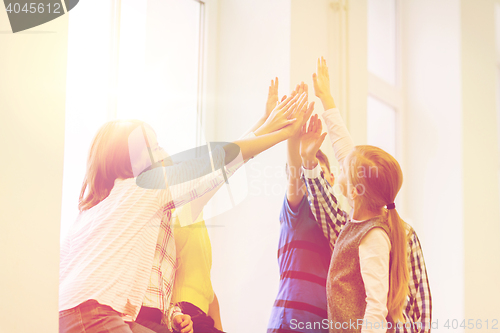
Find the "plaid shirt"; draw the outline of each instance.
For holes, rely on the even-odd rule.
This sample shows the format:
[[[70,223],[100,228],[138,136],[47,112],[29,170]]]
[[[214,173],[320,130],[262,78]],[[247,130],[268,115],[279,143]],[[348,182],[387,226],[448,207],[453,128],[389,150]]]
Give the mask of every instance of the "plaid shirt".
[[[403,314],[408,327],[401,324],[395,330],[396,333],[425,333],[430,332],[431,321],[432,301],[424,259],[420,243],[416,233],[411,226],[407,225],[408,246],[407,250],[408,256],[408,266],[410,267],[409,286],[409,295]],[[340,208],[331,186],[324,178],[323,172],[321,172],[319,177],[311,178],[303,173],[302,178],[307,187],[308,199],[311,209],[317,221],[320,223],[323,233],[328,240],[332,250],[339,235],[343,227],[349,219],[348,214]]]
[[[143,302],[143,306],[160,309],[163,314],[162,319],[162,323],[171,329],[171,318],[168,317],[168,311],[170,308],[170,303],[175,275],[176,263],[176,254],[175,243],[171,227],[172,208],[173,204],[164,208],[163,215],[160,225],[158,238],[155,250],[153,265],[149,283],[147,289]]]

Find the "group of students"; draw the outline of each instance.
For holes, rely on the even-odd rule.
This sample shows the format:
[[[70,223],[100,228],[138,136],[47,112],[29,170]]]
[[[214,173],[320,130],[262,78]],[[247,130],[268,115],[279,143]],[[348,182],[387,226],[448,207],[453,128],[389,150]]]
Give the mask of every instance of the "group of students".
[[[383,150],[370,146],[354,146],[331,95],[327,63],[321,58],[313,78],[315,94],[320,98],[325,109],[323,115],[341,172],[336,182],[352,208],[350,215],[341,209],[333,191],[334,180],[327,157],[318,149],[326,136],[317,116],[311,117],[315,102],[309,104],[307,86],[302,83],[290,95],[278,101],[278,81],[271,83],[265,116],[252,127],[247,135],[231,144],[216,146],[208,153],[189,160],[174,163],[158,144],[155,132],[149,125],[137,120],[115,120],[103,125],[94,138],[88,156],[86,173],[80,195],[78,215],[61,247],[59,317],[60,333],[98,332],[135,333],[171,332],[194,333],[222,332],[218,303],[210,282],[211,254],[210,243],[201,212],[203,205],[240,166],[254,156],[284,140],[288,141],[288,187],[280,217],[281,227],[278,255],[281,276],[279,291],[268,326],[268,333],[345,331],[350,332],[429,332],[431,319],[431,297],[421,247],[414,230],[400,219],[393,203],[402,183],[402,173],[397,161]],[[185,210],[191,216],[186,224],[178,221]],[[363,169],[373,171],[374,175],[363,173]]]

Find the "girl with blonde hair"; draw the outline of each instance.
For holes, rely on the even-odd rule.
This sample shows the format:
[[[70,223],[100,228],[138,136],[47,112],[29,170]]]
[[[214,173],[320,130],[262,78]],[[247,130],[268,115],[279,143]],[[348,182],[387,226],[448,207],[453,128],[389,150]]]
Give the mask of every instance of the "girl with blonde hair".
[[[395,209],[394,201],[402,183],[402,173],[398,163],[392,156],[379,148],[371,146],[357,146],[344,160],[337,183],[353,208],[352,219],[345,224],[336,241],[331,260],[327,285],[328,310],[331,330],[340,330],[346,332],[360,332],[363,327],[376,329],[381,332],[394,327],[396,322],[403,320],[403,310],[408,292],[408,271],[406,257],[407,244],[405,226]],[[311,170],[316,166],[316,158],[308,155],[321,145],[324,138],[321,134],[321,122],[314,117],[310,123],[308,131],[304,133],[301,143],[301,156],[304,169]]]
[[[322,175],[315,155],[327,133],[321,134],[322,126],[316,115],[312,117],[308,128],[302,128],[301,153],[303,169],[303,179],[307,187],[310,207],[333,251],[327,285],[329,332],[416,332],[430,332],[432,301],[421,246],[415,231],[398,216],[394,202],[401,187],[403,178],[399,164],[391,155],[379,148],[371,146],[354,146],[330,92],[328,72],[324,58],[318,62],[318,72],[313,75],[315,94],[320,98],[325,109],[322,116],[326,123],[328,131],[341,171],[336,183],[352,208],[351,215],[341,209],[335,192]]]

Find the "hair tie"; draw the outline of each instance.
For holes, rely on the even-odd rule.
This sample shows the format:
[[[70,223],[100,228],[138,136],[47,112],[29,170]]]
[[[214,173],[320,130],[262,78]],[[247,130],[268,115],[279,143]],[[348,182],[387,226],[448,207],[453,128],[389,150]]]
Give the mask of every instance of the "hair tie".
[[[393,209],[395,209],[395,203],[390,203],[392,204],[388,204],[387,207],[388,210]]]

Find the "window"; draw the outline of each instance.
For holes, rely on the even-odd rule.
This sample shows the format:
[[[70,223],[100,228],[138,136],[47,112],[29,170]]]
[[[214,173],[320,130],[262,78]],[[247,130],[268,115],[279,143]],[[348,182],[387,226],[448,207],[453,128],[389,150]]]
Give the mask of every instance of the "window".
[[[397,158],[400,147],[398,146],[399,138],[398,134],[402,104],[400,59],[399,26],[399,0],[368,0],[368,59],[369,81],[369,91],[367,113],[367,130],[368,144],[380,147]]]
[[[387,104],[371,96],[368,96],[368,103],[367,110],[368,108],[367,119],[367,139],[370,144],[382,148],[392,155],[396,157],[396,112],[394,108]]]
[[[147,1],[121,0],[120,34],[116,117],[125,119],[132,118],[139,118],[152,125],[157,133],[159,143],[171,155],[197,146],[197,124],[201,102],[200,79],[201,67],[201,22],[203,10],[203,3],[192,0]],[[142,1],[143,5],[138,6]]]
[[[203,1],[193,0],[120,0],[101,1],[87,0],[82,2],[71,12],[69,23],[65,148],[61,221],[61,240],[78,213],[78,197],[85,172],[88,149],[96,131],[106,121],[118,118],[144,120],[156,130],[159,142],[170,155],[201,144],[201,114],[204,5]]]

